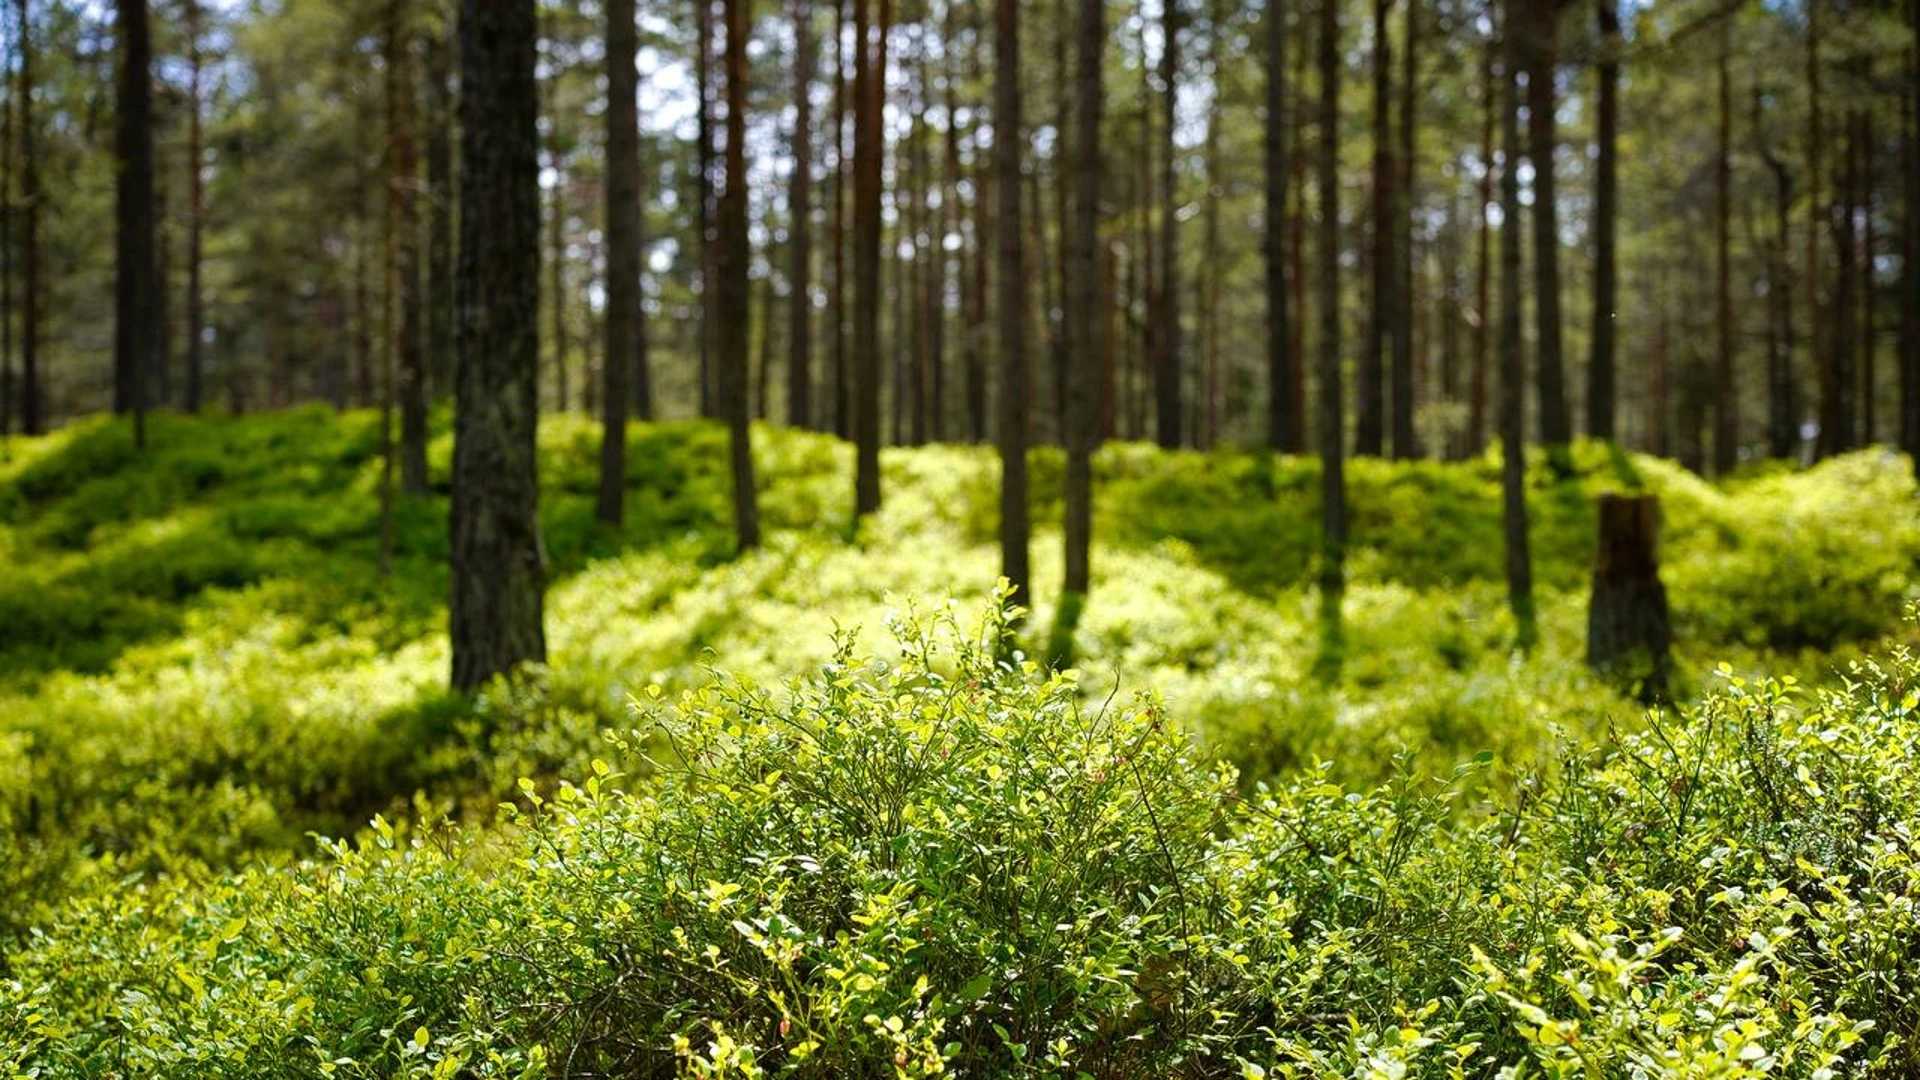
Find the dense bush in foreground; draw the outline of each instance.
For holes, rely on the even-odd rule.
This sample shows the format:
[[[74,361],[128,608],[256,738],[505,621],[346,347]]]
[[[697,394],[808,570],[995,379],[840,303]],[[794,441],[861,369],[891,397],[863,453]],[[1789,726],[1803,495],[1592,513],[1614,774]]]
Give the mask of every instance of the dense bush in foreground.
[[[578,784],[528,785],[503,833],[380,824],[363,844],[330,844],[322,860],[197,884],[171,880],[97,891],[33,934],[0,983],[0,1074],[39,1077],[966,1076],[1907,1076],[1920,1066],[1920,868],[1911,855],[1920,809],[1920,662],[1898,649],[1828,693],[1725,677],[1701,705],[1489,784],[1509,767],[1488,755],[1432,781],[1409,768],[1374,789],[1347,789],[1319,767],[1249,796],[1199,755],[1156,697],[1086,699],[1073,680],[1003,661],[1006,623],[997,614],[963,627],[951,616],[899,622],[889,661],[843,646],[809,678],[775,689],[726,678],[642,710],[649,722],[618,745],[657,764],[646,782],[599,763]]]

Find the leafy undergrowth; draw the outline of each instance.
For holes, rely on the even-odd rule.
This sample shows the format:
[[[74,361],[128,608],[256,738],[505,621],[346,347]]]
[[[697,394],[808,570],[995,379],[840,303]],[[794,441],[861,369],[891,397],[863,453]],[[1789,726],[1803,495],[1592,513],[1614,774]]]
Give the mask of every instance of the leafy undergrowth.
[[[610,758],[648,766],[644,779],[597,760],[557,786],[525,780],[500,829],[475,832],[424,816],[405,826],[379,820],[360,843],[328,843],[317,860],[203,881],[153,880],[75,900],[13,953],[0,984],[0,1067],[20,1076],[276,1077],[792,1076],[1795,1077],[1913,1075],[1920,1013],[1920,867],[1911,856],[1920,792],[1920,663],[1897,647],[1826,692],[1720,674],[1699,706],[1652,716],[1640,730],[1567,743],[1550,768],[1483,753],[1432,780],[1403,761],[1381,784],[1343,786],[1324,762],[1250,791],[1188,739],[1178,712],[1152,693],[1105,698],[1007,656],[1003,616],[963,622],[949,608],[895,622],[893,647],[872,656],[844,639],[811,674],[779,686],[720,676],[679,695],[643,690],[638,725],[610,743]]]
[[[628,697],[656,683],[672,693],[704,685],[713,666],[774,685],[828,661],[837,627],[881,626],[898,595],[985,602],[995,577],[996,464],[983,447],[888,451],[885,510],[849,540],[851,453],[829,437],[765,429],[755,432],[768,546],[747,558],[731,557],[723,430],[695,422],[633,428],[627,525],[616,535],[593,522],[599,437],[584,417],[542,421],[543,527],[554,576],[548,607],[550,667],[468,703],[445,696],[445,417],[430,451],[435,493],[399,502],[393,575],[377,577],[377,432],[373,416],[313,409],[236,419],[153,417],[149,449],[136,453],[126,424],[93,422],[41,440],[8,441],[0,471],[0,817],[0,943],[55,917],[59,902],[138,877],[197,881],[232,868],[311,856],[310,834],[352,835],[376,812],[411,818],[416,796],[457,820],[484,826],[519,777],[580,776],[592,759],[618,757],[601,732],[626,725]],[[1236,766],[1241,790],[1329,762],[1333,781],[1365,787],[1389,778],[1401,753],[1417,771],[1443,772],[1485,750],[1510,763],[1552,761],[1562,740],[1640,726],[1628,697],[1589,676],[1582,661],[1595,493],[1636,485],[1661,495],[1666,514],[1665,566],[1683,656],[1680,698],[1696,697],[1713,662],[1820,683],[1894,634],[1920,549],[1914,485],[1903,459],[1874,452],[1714,488],[1663,462],[1579,446],[1571,481],[1536,468],[1532,489],[1544,642],[1531,657],[1514,656],[1500,577],[1497,467],[1493,457],[1457,465],[1354,463],[1352,576],[1343,669],[1332,684],[1310,677],[1319,641],[1311,586],[1318,475],[1314,461],[1252,454],[1171,454],[1124,444],[1101,455],[1095,593],[1079,628],[1080,694],[1093,701],[1154,689],[1202,756]],[[1037,607],[1028,625],[1046,627],[1059,586],[1059,457],[1036,453]]]

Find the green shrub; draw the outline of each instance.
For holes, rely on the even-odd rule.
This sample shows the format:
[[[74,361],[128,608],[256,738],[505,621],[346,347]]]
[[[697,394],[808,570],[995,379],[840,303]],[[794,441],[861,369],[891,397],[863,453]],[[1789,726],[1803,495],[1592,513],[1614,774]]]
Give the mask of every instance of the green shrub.
[[[1156,699],[1087,701],[1067,678],[1004,662],[1005,622],[994,613],[963,626],[952,613],[896,622],[895,661],[840,647],[814,675],[776,690],[724,677],[677,699],[645,694],[653,721],[614,745],[655,771],[630,783],[599,762],[579,785],[526,782],[501,831],[459,831],[423,804],[412,827],[377,819],[360,844],[327,844],[320,861],[207,881],[177,876],[95,891],[63,907],[10,956],[0,988],[0,1066],[31,1076],[924,1076],[1263,1076],[1900,1077],[1920,1066],[1910,1034],[1920,1022],[1920,867],[1910,854],[1920,787],[1920,661],[1896,649],[1829,693],[1727,675],[1699,709],[1654,717],[1645,730],[1566,747],[1555,768],[1522,768],[1509,785],[1482,782],[1511,768],[1488,752],[1433,780],[1403,762],[1371,790],[1339,785],[1324,762],[1247,798],[1192,750]]]

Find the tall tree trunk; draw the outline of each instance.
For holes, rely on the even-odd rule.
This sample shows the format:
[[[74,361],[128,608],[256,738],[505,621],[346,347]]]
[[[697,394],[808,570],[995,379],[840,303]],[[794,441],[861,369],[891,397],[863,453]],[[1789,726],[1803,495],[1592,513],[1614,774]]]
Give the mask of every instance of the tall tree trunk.
[[[1211,450],[1220,438],[1225,403],[1223,398],[1224,362],[1220,348],[1221,264],[1221,238],[1220,123],[1224,95],[1220,59],[1224,17],[1219,0],[1211,0],[1208,24],[1208,79],[1213,99],[1204,132],[1204,233],[1203,262],[1196,285],[1201,316],[1200,341],[1200,383],[1195,445]]]
[[[454,186],[453,153],[454,117],[452,19],[448,13],[446,27],[430,26],[427,32],[424,51],[426,90],[426,162],[428,201],[428,232],[426,314],[426,365],[428,390],[435,400],[443,400],[452,393],[454,374]]]
[[[715,351],[718,339],[718,289],[714,223],[715,204],[714,181],[715,140],[713,131],[712,14],[713,0],[695,0],[697,123],[695,218],[700,275],[700,298],[701,326],[699,376],[700,416],[712,418],[721,417]]]
[[[1716,330],[1716,378],[1720,392],[1716,393],[1714,462],[1716,475],[1725,476],[1738,464],[1738,384],[1734,377],[1734,347],[1731,284],[1731,85],[1729,69],[1727,21],[1722,20],[1717,61],[1717,145],[1715,163],[1716,230],[1715,312]]]
[[[1795,344],[1792,292],[1787,258],[1791,241],[1791,214],[1794,198],[1793,181],[1785,163],[1763,142],[1760,152],[1774,179],[1775,193],[1774,233],[1767,251],[1769,321],[1768,408],[1769,452],[1774,459],[1792,459],[1798,442],[1798,410],[1792,360]],[[1753,110],[1755,132],[1764,133],[1762,122],[1762,96],[1756,87]]]
[[[1316,48],[1313,34],[1307,32],[1305,9],[1297,9],[1292,86],[1298,88],[1289,108],[1289,127],[1296,135],[1289,149],[1289,188],[1292,195],[1289,228],[1291,355],[1292,444],[1287,448],[1289,453],[1304,454],[1308,448],[1308,359],[1306,355],[1308,276],[1307,272],[1309,187],[1308,182],[1308,141],[1298,134],[1306,128],[1309,103],[1306,92],[1309,71]]]
[[[410,0],[389,0],[388,20],[389,221],[395,262],[397,318],[390,341],[396,366],[396,393],[400,416],[400,468],[403,491],[413,496],[428,492],[426,371],[423,352],[423,303],[418,245],[420,235],[417,196],[419,185],[414,128],[414,106],[418,92],[414,61],[414,13]]]
[[[1822,88],[1823,65],[1820,54],[1821,7],[1827,0],[1807,0],[1806,65],[1809,94],[1809,117],[1807,163],[1809,197],[1807,229],[1805,282],[1809,307],[1808,338],[1817,378],[1819,432],[1815,449],[1818,456],[1830,453],[1834,431],[1831,414],[1836,394],[1832,350],[1824,335],[1823,282],[1819,240],[1831,208],[1824,202],[1824,175],[1827,168]]]
[[[740,549],[745,552],[760,546],[760,530],[751,447],[748,392],[749,250],[745,140],[748,66],[749,0],[723,0],[726,23],[726,184],[720,205],[719,377],[722,413],[730,429],[730,456],[736,532]]]
[[[466,694],[526,662],[544,662],[546,652],[542,613],[545,560],[538,518],[538,480],[535,449],[538,419],[539,201],[535,54],[538,31],[534,0],[462,0],[459,25],[461,166],[455,426],[450,522],[452,687]]]
[[[791,218],[791,298],[789,331],[788,400],[788,423],[795,428],[813,427],[812,336],[812,157],[813,127],[810,95],[815,64],[812,28],[812,5],[806,0],[795,0],[792,7],[795,32],[795,85],[796,121],[792,140],[794,156],[789,198]]]
[[[5,74],[14,67],[10,44],[24,35],[17,30],[8,44],[0,47],[0,78],[5,80],[3,104],[0,108],[0,440],[13,432],[17,390],[13,365],[14,350],[13,323],[15,312],[13,215],[15,195],[14,143],[17,136],[14,84]]]
[[[855,518],[878,511],[881,501],[879,464],[881,355],[878,330],[880,310],[881,168],[884,140],[881,122],[887,67],[887,40],[891,0],[853,0],[855,17],[854,250],[855,301],[853,349],[855,395],[853,423],[856,447]]]
[[[552,158],[555,177],[551,200],[549,269],[551,295],[549,304],[552,321],[552,345],[556,400],[555,408],[563,413],[572,409],[569,363],[571,344],[567,318],[567,254],[565,225],[569,208],[566,196],[568,175],[557,151]]]
[[[1900,370],[1902,446],[1908,453],[1916,471],[1920,475],[1920,0],[1908,0],[1907,10],[1910,38],[1902,112],[1905,119],[1905,171],[1904,206],[1905,252],[1902,263],[1902,332],[1904,345]]]
[[[1065,435],[1067,458],[1064,488],[1064,538],[1065,578],[1052,651],[1057,660],[1071,658],[1073,636],[1090,587],[1093,477],[1092,458],[1099,442],[1100,364],[1097,352],[1101,340],[1099,202],[1102,161],[1101,130],[1104,97],[1103,70],[1105,39],[1103,0],[1079,0],[1075,25],[1075,122],[1072,144],[1071,199],[1071,268],[1065,275],[1067,298],[1068,364],[1066,383]]]
[[[144,444],[155,296],[155,224],[152,115],[152,55],[148,9],[145,0],[116,0],[119,63],[115,359],[115,411],[134,414],[136,444]]]
[[[1265,18],[1265,45],[1267,73],[1264,157],[1266,184],[1264,251],[1266,258],[1266,278],[1268,325],[1268,445],[1278,452],[1297,453],[1304,439],[1294,425],[1299,405],[1294,399],[1295,385],[1292,368],[1298,361],[1294,348],[1288,287],[1287,250],[1289,160],[1287,138],[1290,118],[1287,109],[1285,8],[1281,0],[1269,0]]]
[[[1422,456],[1416,429],[1417,388],[1419,381],[1415,342],[1412,208],[1415,197],[1419,0],[1405,0],[1405,37],[1402,50],[1402,71],[1393,206],[1394,333],[1390,384],[1392,407],[1393,456],[1401,460]]]
[[[1177,114],[1180,34],[1186,22],[1178,0],[1162,0],[1162,45],[1160,61],[1162,89],[1163,129],[1162,136],[1159,283],[1160,315],[1155,363],[1156,438],[1162,448],[1175,448],[1183,445],[1182,338],[1180,322],[1178,237]]]
[[[997,238],[1000,273],[998,282],[999,447],[1002,468],[1000,537],[1002,554],[1002,574],[1009,582],[1011,604],[1023,607],[1031,603],[1029,488],[1027,460],[1030,376],[1027,368],[1028,295],[1023,246],[1021,184],[1023,131],[1018,0],[995,0],[995,69],[993,123],[993,168],[999,217]]]
[[[1876,141],[1873,109],[1862,109],[1859,114],[1861,137],[1859,184],[1854,201],[1861,224],[1860,272],[1861,313],[1860,356],[1857,384],[1859,403],[1860,445],[1873,445],[1878,441],[1877,420],[1877,334],[1874,316],[1876,287],[1875,280],[1877,241],[1873,193],[1876,173],[1875,160]],[[1865,77],[1870,86],[1874,80],[1869,69]]]
[[[980,125],[976,117],[968,137],[972,152],[972,208],[971,235],[963,235],[959,270],[963,329],[961,340],[967,440],[978,444],[988,438],[988,375],[984,350],[988,322],[987,267],[992,260],[987,245],[992,234],[990,212],[993,200],[986,192],[991,170],[979,141]],[[959,187],[962,171],[957,124],[949,123],[947,148],[954,177],[949,189],[955,201],[955,229],[965,234],[969,228],[960,200]],[[958,87],[962,76],[948,65],[948,116],[958,115]],[[981,75],[977,49],[969,52],[967,67],[968,82],[978,83]],[[949,5],[949,41],[958,41],[961,37],[950,21],[958,5]]]
[[[1342,649],[1341,609],[1345,590],[1344,564],[1347,534],[1343,400],[1341,377],[1341,318],[1339,272],[1339,45],[1338,6],[1335,0],[1320,0],[1320,35],[1318,61],[1320,79],[1319,142],[1316,164],[1319,204],[1317,265],[1319,318],[1318,364],[1319,442],[1322,471],[1322,546],[1319,573],[1323,666],[1329,669],[1338,662]]]
[[[1505,85],[1496,86],[1495,73],[1497,55],[1503,47],[1498,39],[1489,39],[1483,69],[1482,165],[1477,202],[1477,247],[1475,281],[1475,307],[1466,445],[1468,455],[1477,455],[1486,450],[1488,435],[1491,328],[1491,277],[1493,229],[1487,212],[1495,197],[1495,126],[1502,99],[1507,91]],[[1501,169],[1511,167],[1511,161],[1502,161]]]
[[[1834,233],[1837,270],[1830,324],[1829,379],[1824,391],[1822,426],[1824,454],[1842,453],[1855,448],[1856,397],[1854,387],[1856,338],[1858,249],[1856,242],[1854,196],[1858,186],[1859,139],[1856,110],[1846,116],[1846,141],[1843,150],[1842,176],[1835,188],[1835,201],[1830,217]]]
[[[188,95],[188,223],[187,338],[185,356],[185,408],[190,415],[199,412],[203,403],[205,363],[204,345],[205,319],[203,270],[205,199],[205,148],[203,117],[204,104],[203,82],[204,64],[200,41],[200,5],[198,0],[184,0],[189,70]]]
[[[167,408],[173,403],[172,364],[172,304],[170,277],[172,254],[171,225],[168,212],[169,200],[164,174],[156,161],[154,202],[155,214],[155,255],[153,277],[153,299],[147,398],[149,408]]]
[[[1534,277],[1540,440],[1548,447],[1558,467],[1564,467],[1564,448],[1572,439],[1562,356],[1562,328],[1559,265],[1560,245],[1555,174],[1557,41],[1556,0],[1530,0],[1531,28],[1522,35],[1528,47],[1527,67],[1528,155],[1533,168],[1533,213]]]
[[[1598,94],[1596,128],[1597,156],[1593,221],[1595,260],[1593,292],[1594,305],[1587,405],[1588,433],[1596,439],[1612,440],[1615,436],[1616,390],[1615,352],[1618,297],[1617,256],[1618,182],[1618,108],[1621,40],[1618,0],[1597,0],[1601,55],[1598,67]]]
[[[834,167],[830,177],[831,215],[830,231],[832,247],[828,321],[829,334],[832,429],[842,440],[852,438],[853,376],[848,367],[848,326],[846,298],[847,249],[846,211],[847,181],[850,171],[847,139],[848,103],[845,43],[847,0],[834,0],[835,12],[833,110]]]
[[[1657,274],[1649,291],[1655,311],[1655,330],[1650,356],[1647,449],[1656,457],[1667,457],[1672,451],[1671,361],[1670,356],[1671,324],[1665,274]]]
[[[637,356],[637,329],[640,316],[642,267],[637,54],[636,0],[606,0],[608,87],[606,150],[607,237],[605,343],[601,375],[602,435],[596,513],[600,521],[616,528],[623,524],[626,481],[626,431],[631,392],[629,381]]]
[[[23,270],[21,300],[21,376],[18,405],[22,432],[31,437],[45,432],[45,396],[41,385],[39,363],[41,281],[39,143],[33,104],[33,41],[29,0],[17,0],[20,57],[18,74],[21,159],[21,198],[24,219],[22,229]]]
[[[1504,80],[1506,103],[1502,110],[1503,166],[1501,170],[1500,287],[1499,359],[1501,370],[1501,407],[1502,477],[1505,566],[1510,605],[1516,626],[1516,646],[1530,650],[1537,638],[1527,515],[1523,393],[1525,384],[1525,360],[1522,354],[1520,205],[1518,170],[1512,166],[1521,153],[1519,120],[1520,100],[1517,79],[1521,55],[1514,32],[1521,23],[1513,6],[1530,0],[1509,0],[1504,23],[1507,33]]]
[[[1393,269],[1393,183],[1391,103],[1392,61],[1388,20],[1392,0],[1373,0],[1373,65],[1371,207],[1367,261],[1370,277],[1370,303],[1363,350],[1355,381],[1356,401],[1355,455],[1380,456],[1386,447],[1386,353],[1394,324]]]

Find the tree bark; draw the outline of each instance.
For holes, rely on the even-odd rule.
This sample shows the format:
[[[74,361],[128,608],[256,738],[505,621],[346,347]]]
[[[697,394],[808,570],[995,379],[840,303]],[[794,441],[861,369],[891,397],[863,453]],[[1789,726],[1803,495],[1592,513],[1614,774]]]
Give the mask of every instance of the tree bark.
[[[1920,0],[1908,0],[1907,13],[1910,41],[1906,72],[1907,92],[1903,99],[1902,112],[1906,120],[1904,208],[1905,248],[1902,279],[1904,302],[1902,306],[1903,351],[1900,372],[1902,445],[1920,476]]]
[[[712,42],[712,0],[694,0],[697,43],[695,61],[697,102],[696,133],[696,200],[695,207],[696,241],[700,271],[700,302],[701,324],[699,378],[700,416],[722,419],[716,356],[718,337],[718,271],[716,257],[714,172],[716,148],[713,129]]]
[[[723,0],[726,23],[726,183],[720,206],[719,380],[722,412],[730,430],[730,456],[736,533],[740,551],[757,549],[761,540],[752,453],[748,394],[749,250],[745,139],[748,67],[749,0]]]
[[[429,27],[425,43],[426,166],[428,198],[428,233],[426,311],[426,372],[428,391],[434,400],[443,400],[452,393],[454,374],[454,177],[453,158],[454,114],[452,21],[450,16],[446,27]]]
[[[1177,145],[1176,141],[1180,35],[1185,23],[1179,0],[1162,0],[1162,31],[1161,68],[1163,122],[1159,270],[1160,319],[1155,364],[1156,435],[1159,446],[1171,449],[1183,445],[1182,341],[1179,294]]]
[[[1096,353],[1101,342],[1099,202],[1102,161],[1101,128],[1104,98],[1103,69],[1105,42],[1103,0],[1079,0],[1075,25],[1075,123],[1072,154],[1070,271],[1066,274],[1069,371],[1066,376],[1066,451],[1064,534],[1065,577],[1053,652],[1060,661],[1072,655],[1072,637],[1090,587],[1093,473],[1091,460],[1099,442],[1100,363]]]
[[[1621,40],[1618,0],[1597,0],[1601,55],[1599,62],[1596,129],[1597,157],[1593,219],[1595,258],[1593,294],[1594,306],[1590,363],[1588,373],[1588,432],[1593,438],[1611,441],[1615,436],[1616,390],[1615,350],[1618,297],[1617,256],[1618,182],[1618,108]]]
[[[812,28],[812,5],[806,0],[795,0],[793,6],[796,121],[792,141],[794,156],[789,195],[791,222],[791,280],[788,381],[788,423],[795,428],[813,427],[812,330],[812,155],[813,127],[810,95],[815,64]]]
[[[1835,395],[1833,359],[1824,331],[1820,238],[1830,209],[1823,201],[1826,147],[1823,109],[1820,16],[1824,0],[1807,0],[1806,65],[1809,97],[1809,117],[1807,163],[1809,200],[1808,204],[1805,284],[1808,291],[1808,339],[1815,367],[1818,398],[1819,433],[1815,445],[1816,455],[1827,455],[1833,434],[1830,412]]]
[[[18,79],[20,106],[21,178],[23,272],[21,299],[21,376],[18,408],[23,433],[32,437],[45,432],[45,397],[41,384],[39,363],[41,279],[39,144],[33,104],[33,43],[29,0],[17,0],[20,53]]]
[[[1466,445],[1468,455],[1478,455],[1486,449],[1488,440],[1490,348],[1493,325],[1492,312],[1491,278],[1493,229],[1488,212],[1495,199],[1496,118],[1506,89],[1504,84],[1496,87],[1495,74],[1497,56],[1503,45],[1496,39],[1489,39],[1483,67],[1482,164],[1478,194],[1475,321],[1473,327],[1472,352]]]
[[[1656,496],[1601,495],[1598,504],[1599,535],[1590,597],[1588,664],[1602,674],[1631,681],[1641,701],[1652,702],[1665,696],[1670,669],[1671,633],[1668,600],[1658,572],[1657,549],[1659,506]]]
[[[115,412],[134,414],[136,444],[144,445],[156,283],[152,110],[152,53],[148,9],[145,0],[116,0],[119,64],[117,167],[116,319],[115,326]]]
[[[205,178],[203,62],[200,40],[200,5],[198,0],[185,0],[184,7],[189,69],[188,96],[188,223],[187,336],[185,355],[185,409],[188,414],[199,413],[203,403],[205,363],[204,345],[205,321],[203,270],[204,258]]]
[[[636,6],[634,0],[606,0],[608,87],[606,154],[607,237],[605,343],[601,374],[602,433],[596,515],[601,522],[617,528],[623,523],[626,480],[626,432],[631,390],[628,379],[637,358],[637,331],[640,314],[642,266],[639,139]]]
[[[1517,79],[1521,55],[1516,31],[1521,23],[1513,6],[1539,0],[1507,0],[1505,72],[1506,104],[1502,111],[1503,155],[1500,184],[1502,214],[1500,232],[1501,296],[1498,350],[1500,366],[1503,516],[1506,575],[1510,606],[1516,625],[1516,646],[1523,650],[1531,649],[1537,638],[1527,511],[1523,394],[1525,383],[1525,360],[1522,354],[1520,205],[1518,171],[1514,166],[1521,152],[1519,117],[1520,97]]]
[[[854,381],[854,431],[856,447],[855,518],[878,511],[881,501],[879,464],[881,364],[878,328],[880,311],[881,163],[884,146],[881,117],[885,91],[890,0],[854,0],[856,43],[855,73],[854,236],[855,305],[853,339]]]
[[[1416,166],[1416,141],[1419,19],[1419,0],[1405,0],[1405,38],[1401,52],[1400,111],[1393,191],[1393,271],[1395,276],[1392,362],[1390,372],[1392,452],[1396,459],[1406,460],[1422,456],[1416,428],[1417,389],[1420,381],[1415,340],[1412,212]]]
[[[413,496],[428,492],[426,374],[423,351],[423,307],[418,243],[420,234],[417,195],[419,183],[414,132],[414,105],[418,91],[414,60],[414,14],[409,0],[389,0],[387,84],[389,143],[389,223],[394,262],[397,314],[389,339],[396,379],[395,394],[400,413],[399,461],[403,491]]]
[[[1530,0],[1531,32],[1522,34],[1528,46],[1527,89],[1529,156],[1533,169],[1533,226],[1537,368],[1540,437],[1559,464],[1572,433],[1563,368],[1559,254],[1560,247],[1555,174],[1557,39],[1556,0]]]
[[[1717,146],[1714,170],[1716,206],[1716,263],[1715,278],[1716,370],[1714,464],[1716,474],[1724,477],[1732,471],[1738,460],[1739,395],[1734,375],[1735,352],[1731,286],[1731,220],[1732,212],[1731,165],[1731,85],[1728,54],[1730,47],[1726,21],[1722,20],[1717,61]]]
[[[849,369],[846,292],[847,248],[846,224],[847,178],[850,173],[847,142],[847,85],[845,56],[846,0],[834,0],[835,20],[833,123],[834,166],[830,181],[831,213],[830,234],[832,246],[829,300],[829,347],[831,420],[833,432],[843,439],[851,439],[853,427],[852,418],[853,376]]]
[[[542,614],[545,561],[539,526],[536,458],[539,285],[538,93],[534,71],[538,29],[533,0],[462,0],[459,26],[462,187],[457,298],[457,362],[452,502],[450,511],[452,687],[468,694],[526,662],[544,662],[546,651]]]
[[[17,136],[14,85],[11,79],[5,79],[4,104],[0,108],[0,439],[13,432],[17,390],[13,365],[14,351],[13,324],[15,313],[13,209],[14,205],[14,143]],[[0,47],[0,73],[12,71],[13,61],[10,44]],[[24,27],[11,38],[17,42],[23,35]]]
[[[1267,76],[1264,157],[1266,188],[1264,250],[1265,256],[1268,324],[1268,444],[1273,450],[1288,453],[1298,452],[1303,441],[1294,424],[1298,409],[1292,368],[1298,361],[1293,349],[1286,242],[1289,170],[1287,135],[1288,126],[1285,42],[1285,10],[1282,0],[1269,0],[1264,22]]]
[[[1770,456],[1784,460],[1793,458],[1798,441],[1797,397],[1792,358],[1795,347],[1792,294],[1788,262],[1794,194],[1792,177],[1785,163],[1764,143],[1760,152],[1773,176],[1775,191],[1774,233],[1767,249],[1769,323],[1768,382],[1768,432]],[[1753,113],[1755,132],[1765,132],[1761,121],[1762,97],[1756,88]]]
[[[1025,272],[1021,182],[1023,132],[1018,0],[995,0],[995,71],[993,125],[993,168],[998,206],[999,308],[999,448],[1002,467],[1000,540],[1002,553],[1002,574],[1010,585],[1009,603],[1023,607],[1031,603],[1029,484],[1027,463],[1030,377],[1027,364],[1028,288]]]
[[[1320,33],[1318,64],[1320,77],[1319,142],[1316,165],[1319,204],[1317,266],[1320,325],[1318,351],[1319,444],[1322,470],[1322,547],[1319,575],[1323,661],[1329,669],[1341,656],[1341,611],[1345,586],[1344,565],[1347,531],[1344,449],[1343,394],[1341,380],[1341,320],[1339,274],[1339,44],[1338,7],[1335,0],[1320,0]]]
[[[1393,331],[1396,306],[1394,297],[1393,232],[1394,181],[1391,114],[1392,59],[1388,20],[1392,0],[1373,0],[1373,61],[1372,140],[1370,241],[1367,256],[1370,278],[1370,308],[1364,346],[1356,376],[1356,422],[1354,452],[1358,456],[1380,456],[1386,448],[1386,354]]]

